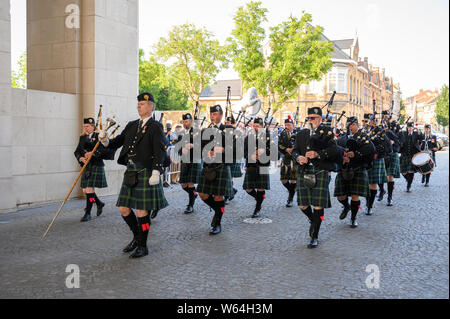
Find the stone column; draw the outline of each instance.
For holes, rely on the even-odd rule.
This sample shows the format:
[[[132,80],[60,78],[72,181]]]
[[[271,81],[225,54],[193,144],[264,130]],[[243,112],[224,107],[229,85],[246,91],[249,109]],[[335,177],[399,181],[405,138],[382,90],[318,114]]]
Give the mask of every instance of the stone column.
[[[1,128],[0,140],[0,212],[5,212],[15,210],[15,206],[14,196],[11,196],[12,185],[11,160],[12,129],[11,106],[11,35],[10,12],[10,0],[0,0],[0,130]]]

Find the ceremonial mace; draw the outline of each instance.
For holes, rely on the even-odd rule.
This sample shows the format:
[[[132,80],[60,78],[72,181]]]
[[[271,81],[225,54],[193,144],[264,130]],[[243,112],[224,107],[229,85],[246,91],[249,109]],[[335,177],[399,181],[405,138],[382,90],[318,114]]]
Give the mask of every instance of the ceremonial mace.
[[[73,190],[76,184],[92,158],[94,154],[97,150],[100,144],[100,139],[96,144],[89,157],[86,161],[83,167],[79,173],[77,177],[73,183],[67,195],[62,203],[59,208],[56,214],[45,232],[42,237],[42,240],[46,236],[52,226],[54,222],[58,216]],[[116,123],[113,119],[109,118],[106,120],[107,124],[106,132],[115,125],[116,125]],[[116,126],[112,133],[113,134],[119,129],[120,125]],[[101,110],[100,108],[99,114],[101,117]],[[97,124],[98,124],[99,121],[97,119]],[[97,129],[97,125],[96,126]]]

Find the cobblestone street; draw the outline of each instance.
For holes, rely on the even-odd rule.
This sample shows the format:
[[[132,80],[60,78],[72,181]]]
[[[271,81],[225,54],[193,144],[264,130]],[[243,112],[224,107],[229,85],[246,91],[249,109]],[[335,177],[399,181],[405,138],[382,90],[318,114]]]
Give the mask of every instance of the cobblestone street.
[[[77,200],[68,202],[46,239],[40,239],[61,203],[0,215],[0,275],[1,281],[0,298],[449,298],[449,156],[447,151],[437,154],[438,166],[432,176],[429,188],[424,188],[420,181],[420,175],[416,174],[411,193],[405,193],[406,185],[404,178],[397,179],[394,194],[394,207],[386,207],[386,196],[383,202],[375,201],[374,216],[366,216],[360,211],[358,229],[349,228],[349,219],[340,222],[341,205],[333,197],[332,208],[325,211],[325,221],[322,225],[319,248],[312,250],[307,248],[309,223],[297,206],[285,208],[287,193],[280,183],[278,173],[271,176],[271,188],[263,205],[263,216],[273,222],[264,224],[250,224],[243,221],[251,215],[255,201],[242,190],[243,178],[236,180],[235,185],[239,190],[234,200],[226,207],[222,233],[214,237],[209,235],[209,225],[213,215],[201,200],[197,200],[194,215],[184,215],[183,211],[187,202],[187,194],[177,185],[168,190],[166,195],[170,206],[160,212],[152,224],[148,240],[149,256],[133,261],[120,251],[132,238],[115,205],[116,197],[103,198],[107,203],[102,216],[87,223],[80,223],[85,201]],[[67,264],[77,264],[81,269],[80,289],[66,289]],[[378,265],[380,273],[380,289],[366,288],[366,266],[370,264]],[[334,175],[329,191],[334,190]]]

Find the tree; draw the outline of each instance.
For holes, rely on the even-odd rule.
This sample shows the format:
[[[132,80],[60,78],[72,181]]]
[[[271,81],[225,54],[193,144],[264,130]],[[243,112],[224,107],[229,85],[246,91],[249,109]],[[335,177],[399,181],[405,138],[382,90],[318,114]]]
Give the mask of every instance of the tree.
[[[400,101],[400,112],[399,121],[398,119],[399,124],[405,124],[406,118],[405,119],[406,111],[406,107],[403,101]]]
[[[14,88],[19,88],[26,89],[27,87],[27,54],[25,51],[19,58],[18,62],[17,63],[17,68],[13,69],[11,72],[11,87]]]
[[[324,41],[322,35],[324,29],[320,26],[311,26],[312,16],[304,11],[300,19],[292,16],[286,21],[270,29],[268,51],[262,64],[256,51],[256,47],[260,48],[263,34],[258,27],[265,17],[265,11],[259,7],[259,3],[249,3],[259,9],[256,13],[246,13],[251,15],[245,19],[241,17],[246,11],[238,10],[235,18],[236,26],[235,30],[248,34],[244,39],[261,39],[260,44],[251,48],[242,49],[234,59],[241,77],[247,81],[246,86],[255,86],[260,94],[268,99],[274,111],[278,110],[284,102],[297,96],[299,84],[308,83],[312,80],[319,80],[331,69],[332,65],[330,53],[334,50],[331,41]],[[234,43],[245,43],[239,35],[233,34]],[[251,68],[245,69],[245,65],[249,59]],[[247,20],[253,22],[247,25]]]
[[[168,71],[165,65],[157,63],[154,57],[150,57],[148,61],[144,59],[144,51],[140,48],[139,55],[139,93],[150,92],[154,96],[155,102],[160,110],[183,110],[187,109],[188,96],[184,90],[178,86],[176,82],[168,76]]]
[[[168,74],[175,80],[178,85],[184,89],[192,101],[197,101],[205,88],[213,83],[214,79],[221,70],[228,67],[227,47],[220,45],[219,41],[215,40],[212,33],[203,28],[197,28],[192,24],[183,24],[185,25],[176,26],[170,31],[167,38],[160,38],[159,42],[155,45],[155,58],[164,63],[172,63],[168,68]]]
[[[265,66],[265,61],[263,51],[263,42],[265,39],[265,31],[261,24],[267,21],[266,15],[268,10],[261,7],[261,2],[249,2],[244,9],[244,6],[239,7],[233,19],[236,27],[232,30],[231,37],[227,39],[230,51],[233,52],[232,62],[234,63],[234,68],[239,74],[244,88],[249,89],[249,84],[256,82],[256,74],[254,71]]]
[[[449,124],[449,89],[447,85],[443,85],[443,86],[437,99],[435,111],[437,123],[443,127],[447,127]]]

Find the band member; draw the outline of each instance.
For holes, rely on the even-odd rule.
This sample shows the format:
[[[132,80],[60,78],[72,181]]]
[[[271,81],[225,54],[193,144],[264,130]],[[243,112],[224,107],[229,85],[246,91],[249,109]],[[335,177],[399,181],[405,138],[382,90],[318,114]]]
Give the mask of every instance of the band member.
[[[288,198],[287,202],[286,207],[293,207],[293,199],[297,188],[298,166],[295,160],[292,156],[292,152],[295,145],[295,139],[296,133],[294,130],[294,123],[290,115],[285,121],[285,128],[280,135],[279,140],[279,152],[283,155],[280,172],[280,179],[282,184],[288,191]]]
[[[149,92],[138,95],[138,104],[137,109],[141,120],[130,121],[121,134],[110,141],[105,131],[101,132],[99,138],[105,147],[116,149],[122,147],[118,163],[127,167],[118,200],[116,204],[119,208],[121,215],[133,233],[133,240],[124,248],[122,252],[133,252],[129,258],[138,258],[148,255],[147,240],[151,222],[149,211],[162,209],[168,205],[164,193],[160,175],[163,171],[164,151],[164,134],[161,124],[155,121],[151,116],[155,108],[155,103],[153,97]],[[137,218],[133,211],[134,208],[137,213]]]
[[[401,172],[407,182],[407,188],[406,192],[410,193],[410,191],[414,177],[416,169],[412,163],[412,158],[416,153],[420,152],[420,135],[414,128],[414,123],[408,121],[407,126],[407,131],[402,131],[400,137],[401,135],[402,146],[400,151],[401,155],[400,160]]]
[[[181,162],[181,169],[179,182],[183,190],[188,193],[189,199],[188,205],[184,212],[186,214],[190,214],[194,212],[194,209],[193,209],[195,201],[198,196],[195,189],[195,184],[198,184],[202,167],[202,163],[194,163],[194,158],[193,154],[194,148],[194,139],[193,118],[191,114],[187,113],[182,116],[183,121],[184,133],[178,136],[178,144],[183,140],[183,135],[188,134],[189,136],[189,142],[180,149],[180,155],[189,155],[189,162]]]
[[[389,124],[389,129],[386,130],[386,134],[390,140],[392,144],[392,152],[385,158],[386,172],[388,176],[388,181],[387,185],[388,191],[387,206],[393,206],[392,200],[393,196],[393,192],[395,188],[395,179],[400,177],[400,158],[398,153],[400,152],[401,144],[399,135],[400,133],[400,128],[399,124],[395,121],[391,121]],[[378,200],[382,200],[383,196],[380,192]],[[380,190],[384,190],[381,187]]]
[[[95,192],[95,188],[104,188],[108,187],[104,168],[105,165],[103,160],[114,160],[114,150],[108,150],[103,147],[101,144],[97,149],[84,171],[81,177],[81,181],[80,185],[85,195],[86,193],[86,202],[85,213],[80,222],[86,222],[91,220],[91,210],[95,202],[97,209],[97,216],[100,216],[105,205],[97,196]],[[74,154],[81,167],[82,168],[92,153],[93,150],[98,141],[98,133],[94,131],[96,128],[94,118],[85,118],[83,126],[84,132],[80,137],[79,142]]]
[[[255,118],[253,124],[253,130],[246,136],[244,144],[244,152],[246,159],[246,173],[244,178],[243,189],[256,200],[256,206],[252,216],[250,217],[255,218],[260,217],[260,213],[262,204],[265,199],[266,190],[270,190],[270,178],[269,173],[270,161],[264,162],[264,163],[260,161],[259,156],[265,152],[269,156],[271,143],[269,131],[264,129],[264,122],[262,118]],[[261,147],[258,143],[258,139],[264,131],[266,141],[265,145]],[[251,149],[249,141],[252,138],[254,142],[253,147],[255,148]]]
[[[225,198],[225,204],[228,205],[227,201],[232,201],[238,191],[234,186],[234,182],[233,179],[242,177],[243,175],[241,168],[241,164],[240,159],[237,159],[232,162],[234,163],[229,164],[231,173],[232,180],[232,184],[233,186],[229,194]],[[227,117],[225,124],[226,127],[236,129],[236,122],[234,118],[235,117]]]
[[[347,120],[347,126],[348,130],[346,135],[338,139],[338,144],[346,149],[343,159],[343,164],[342,168],[338,173],[336,177],[334,195],[344,207],[340,217],[341,221],[345,219],[349,211],[351,211],[351,228],[355,228],[359,225],[356,221],[361,202],[359,197],[364,197],[367,199],[369,195],[369,181],[367,171],[371,166],[375,153],[375,147],[371,141],[370,137],[365,132],[365,130],[359,128],[358,118],[350,116]],[[351,198],[351,204],[347,203],[349,195]]]
[[[370,119],[372,115],[373,114],[367,113],[363,115],[363,118],[361,122],[362,122],[362,129],[367,130],[369,130],[369,125]]]
[[[421,135],[421,150],[424,151],[431,153],[432,157],[434,163],[436,163],[436,159],[435,154],[438,149],[437,140],[437,136],[433,135],[431,129],[431,125],[427,124],[424,129],[424,134]],[[425,183],[425,187],[429,187],[429,183],[431,175],[431,171],[429,174],[423,175],[422,176],[422,184]]]
[[[372,210],[374,201],[377,193],[377,189],[378,185],[382,185],[387,182],[387,175],[385,165],[385,158],[388,154],[392,152],[392,145],[390,139],[386,135],[385,131],[382,125],[376,125],[374,118],[370,123],[371,129],[369,135],[376,149],[376,154],[374,159],[372,163],[372,168],[367,170],[369,181],[369,197],[366,201],[366,215],[373,215]]]
[[[310,227],[309,234],[311,238],[308,248],[316,248],[318,245],[318,237],[321,224],[324,219],[324,208],[331,208],[331,202],[329,188],[329,171],[334,170],[336,165],[338,152],[335,138],[332,128],[322,124],[322,111],[320,107],[308,108],[308,123],[309,129],[305,128],[297,133],[295,145],[292,155],[300,165],[298,179],[297,198],[298,204],[303,213],[307,216],[310,222]]]
[[[221,221],[222,217],[225,212],[225,205],[224,198],[232,187],[231,182],[231,174],[229,166],[225,161],[225,125],[221,124],[223,116],[223,111],[220,105],[216,105],[210,108],[210,114],[211,124],[208,132],[215,133],[222,137],[221,143],[208,151],[209,156],[208,160],[204,158],[204,162],[202,171],[197,189],[201,199],[215,212],[214,216],[212,220],[210,234],[215,235],[221,233]],[[212,142],[212,138],[209,140],[203,140],[204,136],[202,136],[202,155],[205,147]],[[211,161],[214,157],[215,161]]]

